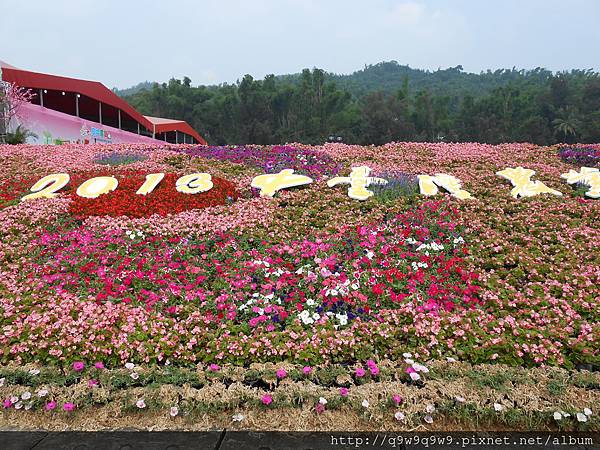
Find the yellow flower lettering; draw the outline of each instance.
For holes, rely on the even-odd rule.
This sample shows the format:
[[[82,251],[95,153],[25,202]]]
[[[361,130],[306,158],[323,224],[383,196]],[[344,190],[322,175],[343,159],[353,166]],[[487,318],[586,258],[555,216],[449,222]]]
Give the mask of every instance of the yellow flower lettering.
[[[591,188],[584,194],[587,196],[593,198],[600,198],[600,171],[598,168],[582,167],[581,168],[579,173],[571,169],[568,173],[561,174],[561,178],[565,179],[568,184],[573,184],[580,183],[588,186]]]
[[[457,177],[445,174],[439,173],[434,176],[426,175],[418,175],[419,188],[422,195],[431,196],[438,194],[438,186],[449,192],[453,196],[462,200],[473,198],[469,192],[462,189],[461,181]]]
[[[328,181],[327,186],[332,187],[341,184],[350,184],[348,191],[348,197],[358,200],[365,200],[374,195],[374,193],[365,188],[372,184],[387,184],[387,180],[375,177],[369,177],[371,169],[367,166],[353,167],[349,177],[335,177]]]
[[[525,169],[521,167],[516,168],[508,168],[496,173],[497,175],[510,181],[514,187],[511,191],[511,195],[515,198],[522,197],[529,197],[538,195],[544,193],[548,193],[562,197],[562,193],[556,190],[550,188],[540,181],[531,181],[531,177],[535,175],[535,171],[530,169]]]
[[[81,197],[88,198],[96,198],[103,194],[113,191],[118,187],[118,180],[111,176],[102,176],[100,177],[95,177],[87,180],[78,187],[76,194]]]
[[[254,177],[251,184],[251,187],[260,189],[260,195],[264,197],[273,197],[277,191],[287,188],[310,184],[313,182],[312,178],[302,175],[294,174],[294,169],[285,169],[276,174],[267,174]]]
[[[183,193],[188,194],[197,194],[197,193],[209,191],[213,186],[212,178],[210,174],[206,173],[195,173],[183,176],[179,178],[176,182],[176,190]]]

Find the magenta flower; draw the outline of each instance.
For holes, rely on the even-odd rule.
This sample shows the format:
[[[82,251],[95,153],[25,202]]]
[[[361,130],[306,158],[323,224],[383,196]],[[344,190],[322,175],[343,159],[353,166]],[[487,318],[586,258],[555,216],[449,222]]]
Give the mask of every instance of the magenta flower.
[[[220,366],[214,363],[213,363],[209,365],[209,370],[213,372],[216,372],[220,370]]]
[[[379,369],[376,365],[372,365],[374,366],[370,366],[369,369],[370,373],[374,376],[376,376],[378,375],[380,370]]]
[[[57,402],[55,401],[51,401],[47,403],[46,402],[45,409],[48,411],[54,410],[56,408],[57,404]]]
[[[276,375],[278,379],[282,379],[286,377],[287,375],[287,374],[286,370],[282,368],[283,369],[279,369],[276,371]]]
[[[75,404],[70,402],[67,402],[63,404],[63,410],[71,412],[72,411],[75,409]]]
[[[95,368],[98,369],[104,369],[105,367],[103,363],[101,362],[96,362],[94,365]]]
[[[402,397],[400,395],[396,394],[395,393],[392,397],[393,400],[396,405],[400,405],[403,401]]]
[[[365,376],[366,372],[363,367],[360,367],[356,369],[355,374],[357,377],[361,377]]]
[[[8,398],[3,401],[3,405],[5,409],[9,408],[13,405],[12,401]]]
[[[316,412],[319,414],[323,413],[325,410],[325,405],[324,405],[321,403],[317,403],[315,407]]]
[[[312,367],[308,366],[304,366],[306,367],[303,367],[303,373],[306,375],[310,374],[312,371]]]
[[[88,382],[88,387],[92,388],[98,386],[99,384],[98,380],[92,379],[91,378]]]
[[[72,366],[73,370],[78,371],[76,372],[81,372],[84,368],[85,366],[83,362],[79,361],[75,362],[74,362]]]
[[[272,403],[273,399],[271,395],[266,394],[261,397],[261,401],[263,404],[268,406],[269,405]]]
[[[343,397],[347,397],[349,392],[348,388],[344,387],[341,387],[340,390],[340,395]]]

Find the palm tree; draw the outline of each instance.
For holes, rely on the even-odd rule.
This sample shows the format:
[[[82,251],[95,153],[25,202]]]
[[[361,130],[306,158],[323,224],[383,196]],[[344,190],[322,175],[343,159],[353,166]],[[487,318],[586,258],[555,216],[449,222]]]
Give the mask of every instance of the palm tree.
[[[574,137],[577,135],[580,123],[577,117],[577,112],[568,106],[565,108],[560,110],[559,117],[553,120],[554,130],[555,133],[562,136],[567,144],[570,137]]]

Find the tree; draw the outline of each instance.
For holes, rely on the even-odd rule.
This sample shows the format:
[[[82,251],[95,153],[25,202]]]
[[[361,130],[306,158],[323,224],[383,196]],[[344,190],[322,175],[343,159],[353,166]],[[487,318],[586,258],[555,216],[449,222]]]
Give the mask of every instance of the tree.
[[[0,135],[4,135],[10,128],[13,121],[22,121],[22,107],[33,99],[34,95],[31,90],[18,86],[11,82],[4,82],[0,81]]]
[[[569,143],[577,134],[579,127],[580,123],[576,112],[571,107],[567,106],[559,112],[559,117],[553,121],[554,129],[556,134],[563,137],[565,143]]]

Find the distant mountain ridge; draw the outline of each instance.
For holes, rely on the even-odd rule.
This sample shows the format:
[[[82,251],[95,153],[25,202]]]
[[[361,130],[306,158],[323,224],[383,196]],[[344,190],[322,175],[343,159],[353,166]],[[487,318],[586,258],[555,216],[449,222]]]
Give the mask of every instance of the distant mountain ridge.
[[[550,70],[539,68],[528,70],[512,68],[508,69],[487,70],[478,74],[464,71],[462,65],[433,71],[412,68],[407,65],[402,65],[395,61],[389,61],[367,66],[350,74],[340,74],[324,72],[326,81],[333,81],[340,88],[351,93],[354,97],[359,98],[373,91],[382,91],[388,93],[392,93],[402,89],[407,89],[411,95],[425,90],[435,95],[441,95],[462,96],[466,94],[477,97],[487,94],[497,88],[506,86],[512,82],[517,82],[536,85],[545,83],[554,74]],[[155,82],[146,81],[125,89],[113,89],[119,96],[128,96],[143,90],[151,90]],[[275,75],[276,81],[295,84],[301,81],[301,73]],[[576,70],[572,72],[591,72],[584,70]]]

